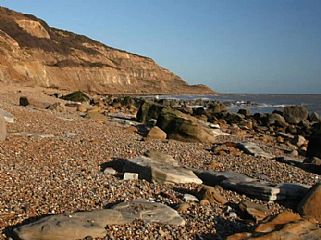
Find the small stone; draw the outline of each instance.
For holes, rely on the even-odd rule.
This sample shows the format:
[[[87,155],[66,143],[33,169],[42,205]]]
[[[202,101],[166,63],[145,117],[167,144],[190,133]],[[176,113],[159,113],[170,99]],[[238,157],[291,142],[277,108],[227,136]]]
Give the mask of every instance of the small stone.
[[[136,173],[132,173],[126,172],[125,174],[124,172],[124,176],[123,179],[126,180],[137,180],[139,175]]]
[[[223,197],[218,189],[219,188],[207,186],[203,185],[198,194],[201,201],[202,200],[207,200],[211,203],[218,203],[223,204],[227,203],[227,200]]]
[[[116,175],[117,173],[117,171],[115,169],[108,167],[104,170],[104,174],[109,175]]]
[[[199,201],[194,195],[188,194],[184,194],[183,199],[187,202],[198,202]]]
[[[206,206],[210,205],[210,202],[208,200],[204,199],[205,200],[201,200],[200,203],[201,206]]]
[[[179,204],[177,208],[177,211],[181,213],[186,213],[191,206],[189,203],[184,202],[184,203]]]

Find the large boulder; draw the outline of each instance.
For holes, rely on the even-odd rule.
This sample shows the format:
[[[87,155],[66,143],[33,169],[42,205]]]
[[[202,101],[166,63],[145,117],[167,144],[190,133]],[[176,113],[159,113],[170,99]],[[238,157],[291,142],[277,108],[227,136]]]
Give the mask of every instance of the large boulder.
[[[302,121],[305,120],[307,120],[308,116],[308,110],[306,107],[302,106],[285,106],[284,109],[283,114],[286,121],[291,124],[297,124]]]
[[[140,107],[136,115],[137,122],[138,121],[144,123],[150,122],[148,121],[152,119],[153,119],[157,120],[161,111],[164,107],[163,105],[156,103],[148,101],[144,101],[140,106]]]
[[[169,108],[163,108],[161,111],[157,120],[157,126],[161,128],[166,133],[168,138],[183,141],[199,142],[206,143],[210,143],[214,142],[215,138],[212,130],[207,126],[195,118],[176,110]]]
[[[318,183],[311,188],[304,198],[299,204],[298,206],[298,210],[301,214],[305,216],[312,217],[321,222],[321,184],[319,183]]]
[[[157,139],[162,140],[166,139],[167,135],[167,134],[158,127],[156,126],[154,126],[154,127],[150,129],[149,133],[147,134],[147,138],[153,139]]]
[[[283,116],[277,113],[273,113],[269,115],[268,116],[268,124],[270,125],[274,125],[283,127],[287,127],[288,125],[288,124],[285,120]]]

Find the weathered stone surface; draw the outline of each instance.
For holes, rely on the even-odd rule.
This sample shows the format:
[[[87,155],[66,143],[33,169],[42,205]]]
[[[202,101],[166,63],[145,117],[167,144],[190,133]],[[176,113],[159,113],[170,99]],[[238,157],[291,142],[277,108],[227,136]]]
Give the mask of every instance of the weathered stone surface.
[[[164,107],[163,105],[156,103],[148,101],[144,101],[140,106],[140,107],[136,115],[137,122],[138,121],[144,123],[148,123],[151,119],[157,120],[161,111]]]
[[[131,160],[128,160],[125,165],[123,171],[129,172],[138,173],[140,179],[145,179],[149,181],[154,181],[160,183],[194,183],[201,184],[202,182],[192,171],[182,167],[178,165],[178,163],[174,160],[168,158],[165,154],[165,157],[157,157],[154,152],[153,155],[149,157],[141,156]]]
[[[289,124],[285,121],[284,117],[277,113],[273,113],[268,116],[268,122],[271,126],[272,124],[274,125],[283,127],[287,127],[288,125]]]
[[[300,147],[307,144],[307,141],[303,136],[299,135],[294,135],[296,136],[292,139],[291,143],[296,146],[299,147]]]
[[[241,142],[243,143],[238,143],[237,146],[246,153],[247,153],[256,157],[260,157],[270,159],[274,158],[274,156],[262,150],[259,146],[254,143],[250,142]]]
[[[306,107],[302,106],[286,106],[288,107],[284,107],[284,109],[283,114],[286,121],[291,124],[298,124],[300,121],[307,120],[308,116],[308,111]]]
[[[321,119],[318,113],[316,112],[312,112],[309,116],[309,120],[312,122],[320,122],[320,118]]]
[[[7,135],[6,120],[5,122],[4,116],[3,118],[1,114],[0,116],[0,141],[4,141],[6,139]]]
[[[137,180],[138,178],[138,174],[136,173],[131,173],[125,172],[123,178],[125,180]]]
[[[61,97],[63,99],[68,101],[77,102],[88,102],[90,101],[90,97],[86,94],[80,91],[76,91]]]
[[[223,204],[227,203],[227,200],[225,198],[216,187],[207,186],[203,185],[198,194],[200,200],[207,200],[211,203],[218,203]]]
[[[250,240],[254,239],[259,240],[312,240],[321,239],[321,230],[315,222],[306,219],[302,219],[299,215],[293,213],[285,212],[267,220],[267,222],[260,225],[251,233],[238,233],[231,236],[227,237],[227,240]]]
[[[305,196],[303,200],[299,203],[298,207],[298,211],[303,215],[308,217],[312,217],[316,219],[317,221],[321,222],[321,184],[319,183],[315,185],[314,185]]]
[[[154,202],[150,202],[145,200],[133,200],[135,201],[125,202],[115,205],[112,209],[118,211],[122,213],[124,219],[133,221],[135,219],[141,219],[148,223],[157,222],[157,223],[173,225],[185,225],[185,220],[173,209],[163,204]]]
[[[25,240],[64,240],[69,239],[71,240],[82,239],[88,236],[95,238],[98,237],[104,237],[106,234],[105,226],[111,224],[124,224],[129,223],[132,221],[124,218],[121,213],[115,210],[106,209],[104,210],[99,210],[91,212],[82,212],[71,214],[54,215],[43,218],[33,223],[17,228],[14,230],[16,234],[20,239]]]
[[[167,135],[164,131],[163,131],[158,127],[156,126],[152,128],[151,129],[148,134],[147,137],[147,138],[154,139],[158,139],[162,140],[166,139]]]
[[[14,82],[30,86],[53,87],[51,88],[67,89],[72,91],[79,90],[87,92],[95,92],[103,94],[122,93],[162,93],[213,94],[212,90],[203,85],[191,86],[173,73],[157,64],[150,58],[113,48],[83,36],[48,26],[44,21],[32,16],[15,12],[5,8],[0,8],[0,33],[7,37],[1,38],[0,55],[1,68],[0,73],[0,82]]]
[[[86,237],[99,238],[103,238],[106,234],[105,226],[110,225],[118,225],[131,223],[134,219],[141,219],[147,223],[158,222],[156,223],[175,225],[184,225],[185,221],[175,210],[161,203],[150,202],[145,200],[136,200],[128,202],[124,202],[116,205],[109,209],[96,210],[91,212],[81,212],[70,214],[62,214],[45,217],[35,222],[14,229],[15,234],[22,240],[70,240],[83,239]]]
[[[173,139],[184,141],[190,141],[206,143],[210,143],[214,142],[215,138],[212,130],[207,126],[203,124],[193,117],[176,110],[168,108],[163,108],[158,118],[157,122],[157,126],[161,128],[165,132],[167,133],[167,137]]]
[[[14,123],[14,116],[10,113],[0,108],[0,116],[2,116],[6,122],[10,123]]]
[[[204,184],[212,186],[219,185],[224,188],[232,190],[237,192],[241,194],[245,194],[251,197],[259,199],[271,201],[278,200],[301,200],[306,193],[310,187],[305,185],[300,184],[288,183],[274,184],[263,181],[259,181],[258,179],[252,178],[242,174],[230,172],[199,171],[195,170],[194,171],[197,175],[204,183]]]
[[[259,221],[264,219],[267,215],[268,209],[263,205],[258,204],[254,202],[246,200],[244,200],[239,203],[239,207],[242,211],[246,213],[258,222]]]

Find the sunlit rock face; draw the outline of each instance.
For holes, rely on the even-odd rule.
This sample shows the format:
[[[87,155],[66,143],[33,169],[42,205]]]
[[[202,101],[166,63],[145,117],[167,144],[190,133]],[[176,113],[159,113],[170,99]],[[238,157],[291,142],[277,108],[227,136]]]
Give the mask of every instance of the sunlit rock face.
[[[85,36],[78,35],[70,32],[49,27],[45,22],[31,15],[25,15],[0,7],[0,81],[19,83],[23,85],[47,87],[70,90],[79,90],[100,93],[167,93],[210,94],[214,91],[203,85],[191,86],[173,73],[159,66],[150,58],[134,54],[107,46],[99,42],[90,39]]]

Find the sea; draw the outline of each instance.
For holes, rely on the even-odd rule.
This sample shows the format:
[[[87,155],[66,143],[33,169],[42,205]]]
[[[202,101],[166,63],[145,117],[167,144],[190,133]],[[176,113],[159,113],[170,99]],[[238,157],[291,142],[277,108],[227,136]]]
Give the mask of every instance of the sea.
[[[321,116],[321,94],[220,94],[215,96],[209,95],[188,95],[182,96],[174,95],[160,96],[160,98],[165,98],[184,99],[188,100],[199,99],[204,99],[215,100],[223,102],[227,105],[230,111],[235,112],[239,109],[244,108],[250,109],[252,113],[270,113],[274,110],[282,110],[285,106],[302,105],[307,107],[310,112],[316,112]]]

